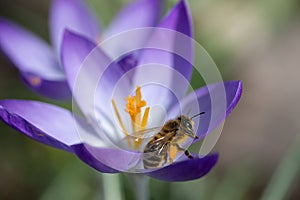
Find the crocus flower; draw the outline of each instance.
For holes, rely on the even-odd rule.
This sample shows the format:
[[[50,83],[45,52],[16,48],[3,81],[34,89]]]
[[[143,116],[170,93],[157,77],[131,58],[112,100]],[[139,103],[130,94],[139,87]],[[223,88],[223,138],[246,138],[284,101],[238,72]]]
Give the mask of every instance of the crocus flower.
[[[16,100],[0,100],[0,117],[4,122],[33,139],[44,144],[73,153],[84,162],[100,172],[109,173],[127,172],[132,173],[141,173],[154,178],[166,181],[185,181],[200,178],[209,172],[218,160],[218,154],[212,154],[205,156],[194,155],[192,160],[183,155],[176,158],[173,162],[158,168],[146,169],[139,165],[143,154],[139,149],[143,142],[143,137],[131,142],[130,135],[135,131],[144,131],[158,124],[162,126],[166,119],[174,119],[182,113],[198,114],[201,110],[206,113],[196,118],[194,127],[198,138],[191,142],[197,142],[211,131],[218,127],[221,122],[229,115],[240,99],[243,84],[239,81],[222,82],[208,85],[186,95],[186,91],[193,69],[191,64],[180,59],[176,55],[150,49],[142,51],[137,64],[125,69],[119,66],[120,63],[113,60],[99,47],[92,41],[78,34],[65,30],[62,46],[62,60],[67,80],[82,115],[78,115],[57,106],[36,101]],[[191,25],[189,11],[185,1],[180,1],[159,24],[158,28],[175,31],[191,37]],[[216,97],[220,104],[224,103],[225,109],[215,108],[212,97]],[[165,34],[162,39],[176,43],[176,38]],[[224,88],[225,99],[219,97],[219,88]],[[165,110],[166,116],[156,109],[157,105]],[[159,64],[168,64],[168,68],[161,65],[152,65],[154,61]],[[154,40],[158,40],[161,35],[157,36],[154,32]],[[188,49],[193,45],[185,43]],[[168,88],[161,87],[166,82]],[[169,88],[174,91],[174,94],[170,92]],[[174,79],[176,73],[179,78]],[[151,82],[158,83],[151,86]],[[194,56],[189,55],[189,60]],[[186,53],[191,54],[192,50]]]
[[[143,27],[154,26],[159,17],[162,5],[160,0],[138,0],[126,6],[116,17],[105,31],[101,31],[100,25],[91,9],[86,5],[83,0],[53,0],[49,18],[49,27],[52,46],[33,33],[6,19],[0,18],[0,46],[3,51],[12,62],[19,70],[24,81],[31,89],[44,96],[56,99],[63,99],[70,98],[71,94],[60,61],[60,50],[64,28],[67,28],[79,34],[88,38],[93,41],[99,41],[118,33],[130,29]]]

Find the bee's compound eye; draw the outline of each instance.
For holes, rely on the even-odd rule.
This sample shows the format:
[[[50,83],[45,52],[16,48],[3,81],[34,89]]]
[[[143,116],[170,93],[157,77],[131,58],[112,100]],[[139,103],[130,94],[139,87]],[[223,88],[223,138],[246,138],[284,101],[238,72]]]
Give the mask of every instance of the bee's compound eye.
[[[185,121],[184,123],[185,127],[186,127],[191,130],[192,128],[191,122],[190,124],[188,121]]]

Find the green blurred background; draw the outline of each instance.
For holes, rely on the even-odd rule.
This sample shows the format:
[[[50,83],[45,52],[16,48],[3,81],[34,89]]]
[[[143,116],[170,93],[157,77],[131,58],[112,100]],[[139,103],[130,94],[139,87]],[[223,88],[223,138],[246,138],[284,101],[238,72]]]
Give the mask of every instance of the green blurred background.
[[[153,200],[167,199],[178,200],[182,199],[189,200],[247,200],[260,199],[264,193],[267,199],[300,199],[300,182],[298,168],[300,161],[299,137],[300,129],[299,117],[300,109],[300,4],[298,0],[255,0],[251,1],[239,0],[189,0],[194,22],[194,31],[196,40],[205,47],[216,63],[226,80],[238,79],[243,81],[244,91],[240,103],[226,122],[221,136],[214,150],[220,152],[220,160],[214,169],[204,178],[193,181],[181,183],[168,183],[150,179],[150,195]],[[0,122],[0,199],[34,199],[49,200],[118,199],[117,194],[121,194],[121,199],[133,199],[133,191],[126,175],[103,175],[88,167],[73,155],[45,146],[31,140]],[[0,0],[0,15],[15,21],[36,33],[49,41],[47,16],[50,0]],[[0,99],[10,98],[42,100],[56,104],[60,103],[43,99],[32,92],[23,85],[16,70],[3,54],[0,54]],[[111,19],[127,1],[123,0],[90,0],[88,2],[93,6],[105,26]],[[168,0],[168,8],[175,4],[174,0]],[[266,192],[267,188],[275,188],[271,193],[273,197]]]

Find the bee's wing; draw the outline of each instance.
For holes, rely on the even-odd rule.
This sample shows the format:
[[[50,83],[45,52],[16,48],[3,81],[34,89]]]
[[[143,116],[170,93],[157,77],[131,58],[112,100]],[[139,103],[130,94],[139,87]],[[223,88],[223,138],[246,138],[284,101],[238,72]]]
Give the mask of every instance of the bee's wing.
[[[138,131],[131,134],[132,137],[139,138],[148,138],[152,137],[158,133],[161,129],[163,127],[152,127],[154,128],[150,128]]]
[[[161,130],[161,127],[153,127],[155,128],[151,128],[143,130],[138,131],[131,134],[127,136],[126,136],[119,141],[118,144],[125,147],[129,145],[129,146],[133,144],[137,141],[140,141],[141,145],[138,146],[144,147],[147,142],[155,135]]]
[[[158,153],[166,146],[165,137],[161,137],[152,141],[150,142],[152,143],[148,143],[147,148],[149,152],[154,152]]]

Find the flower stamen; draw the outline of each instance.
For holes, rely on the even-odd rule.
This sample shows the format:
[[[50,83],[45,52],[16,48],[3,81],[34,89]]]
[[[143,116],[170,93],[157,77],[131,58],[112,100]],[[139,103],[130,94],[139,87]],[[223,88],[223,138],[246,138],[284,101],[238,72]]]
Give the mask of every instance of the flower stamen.
[[[149,114],[150,108],[148,107],[146,107],[141,121],[141,114],[142,116],[141,109],[142,108],[146,106],[146,101],[142,99],[141,89],[138,85],[135,92],[137,94],[133,97],[130,95],[126,98],[125,99],[127,102],[125,111],[129,114],[131,118],[132,127],[133,133],[142,131],[146,128]],[[134,149],[138,149],[142,141],[142,138],[139,137],[134,140]]]
[[[148,120],[150,108],[148,106],[145,110],[142,121],[141,125],[141,129],[144,130],[146,128]]]
[[[145,106],[146,106],[146,101],[142,100],[142,96],[141,93],[140,88],[141,87],[137,86],[136,91],[136,95],[132,97],[130,94],[127,98],[124,99],[127,101],[127,102],[125,111],[130,115],[132,123],[132,126],[133,132],[140,131],[142,127],[141,126],[141,108]]]
[[[115,113],[117,117],[123,133],[124,133],[128,141],[128,145],[131,145],[129,138],[128,139],[129,134],[125,127],[123,122],[118,111],[116,104],[114,100],[115,99],[112,99],[112,103]]]
[[[133,96],[129,95],[126,99],[125,97],[126,102],[126,106],[125,110],[129,115],[131,119],[131,123],[132,129],[133,134],[137,132],[141,132],[146,129],[147,124],[150,110],[150,107],[146,107],[144,113],[141,112],[142,108],[146,106],[146,101],[142,99],[141,89],[138,85],[135,92],[135,96]],[[117,117],[122,130],[127,138],[128,142],[128,145],[132,146],[131,145],[129,139],[129,135],[123,123],[121,118],[114,100],[112,100],[112,103]],[[138,149],[142,141],[142,136],[144,135],[139,135],[139,137],[135,138],[133,147],[134,149]]]

